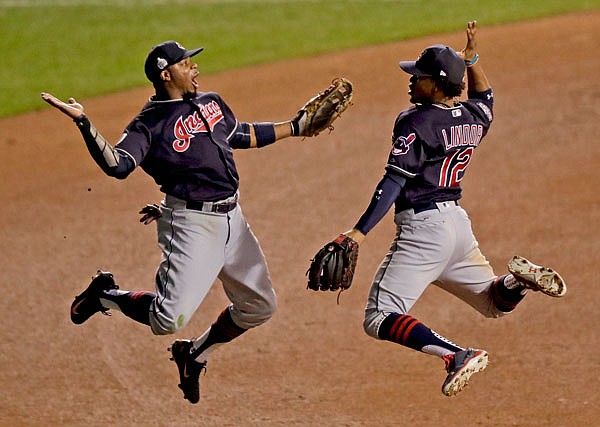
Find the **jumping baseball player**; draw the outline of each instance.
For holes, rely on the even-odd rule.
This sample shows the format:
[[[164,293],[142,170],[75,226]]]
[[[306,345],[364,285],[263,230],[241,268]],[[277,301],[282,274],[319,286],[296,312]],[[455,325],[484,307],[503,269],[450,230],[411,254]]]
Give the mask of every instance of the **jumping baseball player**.
[[[170,351],[180,373],[180,386],[186,399],[193,403],[199,402],[199,375],[206,365],[209,354],[219,346],[264,323],[271,318],[276,308],[276,300],[265,258],[257,240],[247,223],[239,203],[239,180],[232,149],[260,148],[290,136],[314,136],[320,129],[308,129],[307,120],[308,112],[303,108],[293,120],[279,123],[240,123],[229,107],[216,92],[198,92],[198,67],[191,59],[204,49],[187,50],[175,41],[166,41],[152,48],[145,62],[145,74],[155,88],[155,94],[129,124],[115,147],[111,146],[91,123],[82,106],[72,98],[66,104],[48,93],[42,93],[43,99],[74,120],[82,135],[90,154],[101,169],[109,176],[124,180],[138,165],[152,177],[165,195],[157,221],[158,244],[162,252],[162,258],[155,277],[156,292],[120,290],[110,272],[98,271],[87,288],[74,299],[71,308],[71,321],[79,325],[96,313],[115,309],[134,320],[149,326],[154,334],[172,334],[187,324],[217,278],[221,281],[231,304],[225,308],[206,332],[194,339],[173,341]],[[338,109],[324,112],[324,126],[328,126],[339,113],[351,86],[346,80],[342,89],[334,87],[329,105]]]
[[[415,105],[400,113],[393,128],[392,146],[383,177],[378,184],[368,207],[353,229],[343,233],[360,244],[366,235],[384,216],[391,206],[395,206],[396,235],[373,280],[365,312],[364,327],[366,333],[376,339],[391,341],[421,352],[437,356],[444,360],[447,374],[441,390],[446,396],[454,395],[463,389],[473,374],[486,368],[489,356],[485,350],[459,346],[429,328],[408,313],[431,282],[458,297],[487,317],[495,318],[510,313],[531,289],[557,298],[566,295],[566,285],[558,273],[516,255],[508,264],[509,275],[496,276],[487,260],[480,251],[467,214],[458,202],[461,197],[461,181],[476,149],[489,130],[493,117],[493,93],[480,64],[476,41],[477,26],[474,20],[468,23],[466,48],[459,53],[444,45],[436,45],[426,48],[416,61],[400,61],[400,68],[411,75],[409,87],[410,102]],[[465,87],[464,78],[465,68],[468,80],[468,101],[457,101]]]

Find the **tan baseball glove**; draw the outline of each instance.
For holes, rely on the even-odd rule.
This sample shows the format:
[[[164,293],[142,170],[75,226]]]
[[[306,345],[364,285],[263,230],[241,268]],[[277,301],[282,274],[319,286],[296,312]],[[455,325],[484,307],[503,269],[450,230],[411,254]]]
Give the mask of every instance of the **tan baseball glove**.
[[[292,120],[293,135],[307,137],[316,136],[325,129],[333,130],[332,124],[348,107],[351,103],[353,92],[352,82],[342,77],[334,79],[329,87],[324,91],[312,98],[298,111],[298,115]]]

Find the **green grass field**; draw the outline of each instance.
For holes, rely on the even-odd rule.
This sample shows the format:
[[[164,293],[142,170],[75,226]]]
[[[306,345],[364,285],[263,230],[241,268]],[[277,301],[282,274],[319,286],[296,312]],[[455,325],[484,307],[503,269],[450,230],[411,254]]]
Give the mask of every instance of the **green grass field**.
[[[155,44],[166,39],[176,39],[188,47],[205,46],[200,64],[201,72],[209,73],[247,65],[276,61],[364,45],[377,44],[462,29],[468,20],[475,19],[486,26],[600,7],[600,0],[325,0],[143,0],[0,0],[0,26],[2,30],[0,79],[3,83],[0,118],[45,107],[38,94],[42,91],[50,91],[61,97],[75,96],[81,99],[140,86],[147,84],[143,71],[143,62],[148,51]]]

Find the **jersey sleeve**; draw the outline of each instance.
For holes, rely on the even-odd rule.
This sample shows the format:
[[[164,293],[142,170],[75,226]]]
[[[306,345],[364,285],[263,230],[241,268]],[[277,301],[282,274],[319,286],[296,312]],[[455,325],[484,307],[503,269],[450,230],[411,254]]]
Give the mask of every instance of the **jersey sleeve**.
[[[464,105],[470,110],[472,114],[479,118],[481,122],[489,126],[493,120],[493,110],[494,96],[493,91],[491,88],[483,92],[468,92],[468,99]]]
[[[420,169],[420,166],[424,160],[424,148],[417,131],[409,115],[401,114],[396,121],[393,132],[392,139],[392,148],[385,168],[387,173],[394,175],[399,175],[409,179],[415,177]]]
[[[245,149],[250,148],[251,143],[250,128],[250,124],[243,122],[238,124],[236,130],[228,138],[230,146],[235,149]]]
[[[133,163],[134,167],[139,166],[150,149],[151,141],[151,134],[148,128],[143,123],[139,117],[136,117],[127,127],[124,131],[120,139],[115,148],[121,155],[128,158]]]

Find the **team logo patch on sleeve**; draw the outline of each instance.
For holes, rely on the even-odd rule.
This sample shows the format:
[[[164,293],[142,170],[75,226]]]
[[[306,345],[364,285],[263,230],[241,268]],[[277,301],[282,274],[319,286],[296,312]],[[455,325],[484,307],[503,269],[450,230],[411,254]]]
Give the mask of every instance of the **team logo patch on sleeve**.
[[[409,151],[411,144],[415,141],[416,137],[415,133],[412,133],[407,136],[399,136],[394,142],[392,150],[392,155],[404,155]]]
[[[493,116],[492,112],[489,107],[486,104],[479,102],[478,101],[477,105],[484,113],[489,121],[491,122],[493,120]]]

